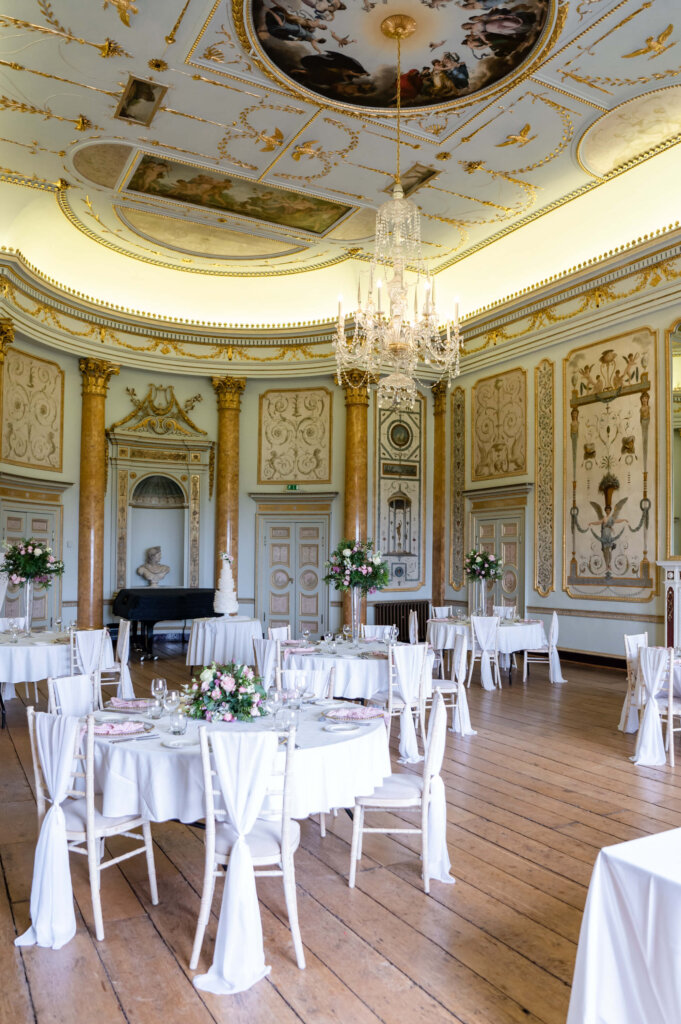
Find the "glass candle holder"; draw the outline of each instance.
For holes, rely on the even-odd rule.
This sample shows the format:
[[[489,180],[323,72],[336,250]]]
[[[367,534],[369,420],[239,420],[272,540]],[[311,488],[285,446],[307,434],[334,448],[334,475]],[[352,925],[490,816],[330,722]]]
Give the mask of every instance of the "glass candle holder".
[[[184,714],[178,711],[174,711],[169,717],[169,730],[172,735],[180,736],[185,734],[187,729],[187,719]]]

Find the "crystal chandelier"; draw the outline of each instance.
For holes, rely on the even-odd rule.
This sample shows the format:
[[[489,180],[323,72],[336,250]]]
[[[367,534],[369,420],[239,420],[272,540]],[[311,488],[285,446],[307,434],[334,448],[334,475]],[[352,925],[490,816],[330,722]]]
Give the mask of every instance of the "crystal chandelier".
[[[401,41],[411,35],[417,26],[414,19],[405,15],[390,15],[381,24],[382,33],[397,42],[397,156],[395,180],[391,199],[381,205],[377,211],[374,254],[370,268],[368,285],[364,295],[359,281],[353,335],[346,334],[342,303],[340,299],[335,347],[338,384],[352,371],[360,371],[368,382],[378,380],[377,397],[379,408],[411,409],[415,407],[420,366],[425,366],[423,383],[432,384],[433,371],[438,380],[452,381],[460,372],[461,341],[456,303],[453,321],[441,327],[436,309],[434,282],[424,263],[421,251],[419,210],[416,204],[405,198],[400,179]]]

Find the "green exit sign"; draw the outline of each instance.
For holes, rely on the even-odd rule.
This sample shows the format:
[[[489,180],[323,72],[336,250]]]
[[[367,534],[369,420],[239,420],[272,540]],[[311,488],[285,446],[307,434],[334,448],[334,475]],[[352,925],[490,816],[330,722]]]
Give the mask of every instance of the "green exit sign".
[[[297,491],[298,489],[298,485],[294,483],[292,484],[287,484],[286,489],[289,491]]]

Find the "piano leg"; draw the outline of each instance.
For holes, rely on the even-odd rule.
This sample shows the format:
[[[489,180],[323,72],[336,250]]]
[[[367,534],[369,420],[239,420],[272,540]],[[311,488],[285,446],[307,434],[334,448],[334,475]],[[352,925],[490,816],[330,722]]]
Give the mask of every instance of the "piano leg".
[[[153,653],[153,644],[155,621],[145,620],[141,622],[142,628],[143,644],[144,654],[141,660],[157,660],[158,656]]]

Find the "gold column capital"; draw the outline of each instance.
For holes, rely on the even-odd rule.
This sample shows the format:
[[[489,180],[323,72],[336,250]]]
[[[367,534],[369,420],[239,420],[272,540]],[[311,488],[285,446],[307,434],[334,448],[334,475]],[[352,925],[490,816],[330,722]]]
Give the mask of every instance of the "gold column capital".
[[[79,367],[82,377],[82,395],[91,395],[106,396],[110,377],[119,374],[119,367],[107,361],[90,357],[84,357],[79,360]]]
[[[434,404],[434,414],[437,416],[446,414],[446,404],[447,394],[449,389],[447,381],[440,381],[431,386]]]
[[[14,341],[14,328],[13,321],[9,318],[0,318],[0,364],[4,362],[4,358],[6,354],[8,346]]]
[[[245,389],[246,383],[246,378],[241,378],[227,376],[223,377],[215,377],[211,378],[212,385],[216,393],[217,397],[218,408],[220,411],[230,409],[239,411],[240,407],[241,395]]]
[[[351,406],[355,405],[364,406],[369,406],[369,389],[370,385],[376,383],[376,379],[371,375],[359,370],[350,370],[343,373],[339,382],[345,393],[345,402],[346,406]]]

